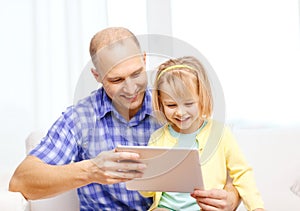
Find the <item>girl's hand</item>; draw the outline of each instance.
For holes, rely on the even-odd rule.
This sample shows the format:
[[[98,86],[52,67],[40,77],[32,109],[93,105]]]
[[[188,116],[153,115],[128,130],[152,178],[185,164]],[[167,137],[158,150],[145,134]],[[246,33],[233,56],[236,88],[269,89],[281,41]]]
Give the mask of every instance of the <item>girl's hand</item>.
[[[235,205],[237,204],[236,201],[239,201],[239,196],[235,196],[235,193],[225,191],[227,190],[220,189],[214,189],[210,190],[194,190],[194,192],[190,195],[194,198],[195,198],[198,204],[201,208],[204,211],[231,211],[235,210],[236,206]]]

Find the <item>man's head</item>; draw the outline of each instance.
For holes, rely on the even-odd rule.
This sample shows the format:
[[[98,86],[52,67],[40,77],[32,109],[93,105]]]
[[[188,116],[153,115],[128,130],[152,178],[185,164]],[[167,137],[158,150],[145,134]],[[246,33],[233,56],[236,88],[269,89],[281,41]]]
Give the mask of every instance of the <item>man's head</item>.
[[[92,39],[90,45],[90,53],[95,69],[92,69],[92,73],[98,82],[102,83],[103,87],[108,95],[113,101],[116,108],[124,118],[129,119],[138,111],[142,104],[147,83],[147,78],[145,68],[145,56],[141,51],[138,41],[132,32],[124,28],[114,27],[105,29],[97,33]]]
[[[111,27],[102,30],[95,34],[91,40],[90,45],[90,55],[97,72],[101,78],[99,79],[103,79],[107,73],[115,66],[123,61],[135,56],[142,55],[139,43],[137,39],[133,33],[127,29],[122,27]]]

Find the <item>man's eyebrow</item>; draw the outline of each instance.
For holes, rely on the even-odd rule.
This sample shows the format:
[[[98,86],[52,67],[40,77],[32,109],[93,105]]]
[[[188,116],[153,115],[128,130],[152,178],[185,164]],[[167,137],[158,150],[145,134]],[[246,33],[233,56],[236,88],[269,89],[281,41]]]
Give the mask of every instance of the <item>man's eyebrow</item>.
[[[135,74],[142,71],[143,70],[143,66],[141,66],[141,67],[137,69],[137,70],[132,73],[133,74]]]
[[[129,75],[133,75],[138,73],[144,70],[142,69],[145,67],[142,66],[136,70]],[[125,78],[123,77],[121,77],[117,75],[118,76],[113,76],[107,77],[107,80],[112,80],[121,78]]]

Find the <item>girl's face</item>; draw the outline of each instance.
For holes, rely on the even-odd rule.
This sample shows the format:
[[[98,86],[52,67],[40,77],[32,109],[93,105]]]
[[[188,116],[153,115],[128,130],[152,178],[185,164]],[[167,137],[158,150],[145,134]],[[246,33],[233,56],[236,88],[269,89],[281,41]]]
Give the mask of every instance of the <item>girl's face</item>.
[[[192,93],[186,93],[185,97],[180,97],[174,93],[171,88],[167,83],[163,83],[160,88],[160,100],[163,107],[163,111],[167,119],[171,124],[174,130],[181,133],[191,133],[196,131],[201,125],[202,121],[200,117],[199,106],[199,101],[198,97],[197,90],[191,90]]]

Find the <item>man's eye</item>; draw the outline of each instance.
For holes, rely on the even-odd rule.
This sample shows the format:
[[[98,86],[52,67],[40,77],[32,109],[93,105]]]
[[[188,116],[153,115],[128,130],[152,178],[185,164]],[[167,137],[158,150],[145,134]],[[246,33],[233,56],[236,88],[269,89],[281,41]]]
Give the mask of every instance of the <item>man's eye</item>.
[[[133,74],[132,77],[135,78],[139,77],[141,73],[142,72],[137,72]]]
[[[113,83],[119,83],[123,81],[121,78],[117,78],[115,79],[111,79],[110,82]]]

